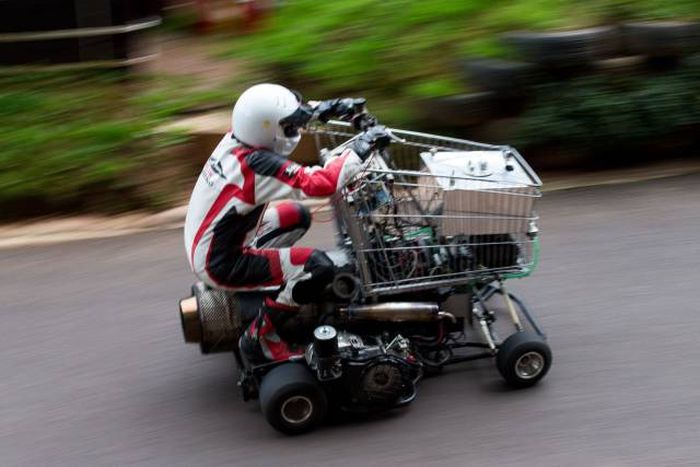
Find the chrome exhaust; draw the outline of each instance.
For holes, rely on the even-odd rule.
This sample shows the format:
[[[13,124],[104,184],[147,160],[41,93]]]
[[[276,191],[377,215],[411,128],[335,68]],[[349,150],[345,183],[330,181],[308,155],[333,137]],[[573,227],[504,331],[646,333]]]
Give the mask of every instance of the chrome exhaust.
[[[349,320],[362,320],[392,322],[423,321],[432,321],[446,317],[440,314],[438,305],[436,303],[420,302],[388,302],[369,305],[352,305],[346,308],[341,309],[341,312],[345,314]]]

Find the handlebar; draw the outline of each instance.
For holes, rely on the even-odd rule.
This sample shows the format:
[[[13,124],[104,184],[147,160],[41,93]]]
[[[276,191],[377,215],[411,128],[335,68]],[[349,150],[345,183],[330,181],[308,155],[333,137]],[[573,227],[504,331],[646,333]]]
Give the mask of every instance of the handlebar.
[[[350,120],[354,129],[359,132],[352,141],[360,139],[371,130],[376,128],[375,134],[371,136],[369,141],[365,141],[366,148],[372,152],[377,153],[386,163],[391,165],[386,153],[385,149],[388,144],[395,142],[405,143],[405,140],[393,134],[391,130],[381,125],[376,117],[366,111],[364,99],[357,99],[353,101],[355,114],[351,116],[348,115],[344,120]],[[329,158],[333,155],[331,151],[323,151],[319,156],[320,162],[325,165]],[[371,144],[377,143],[381,140],[381,146],[372,148]],[[365,153],[359,154],[364,160],[370,153]]]

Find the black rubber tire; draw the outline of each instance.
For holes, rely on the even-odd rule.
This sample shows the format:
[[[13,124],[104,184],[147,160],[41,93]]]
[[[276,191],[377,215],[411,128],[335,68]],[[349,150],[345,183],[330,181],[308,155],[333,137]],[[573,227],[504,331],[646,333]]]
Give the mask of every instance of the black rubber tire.
[[[325,419],[328,406],[326,395],[316,379],[307,367],[298,363],[285,363],[273,369],[262,378],[259,395],[261,409],[269,424],[282,433],[289,435],[296,435],[310,431]],[[305,420],[293,423],[284,418],[282,410],[286,401],[292,398],[296,398],[310,405],[311,412]]]
[[[499,348],[496,358],[496,366],[501,375],[508,384],[515,388],[523,388],[532,386],[541,380],[547,373],[551,365],[552,359],[551,351],[544,339],[534,332],[527,331],[523,331],[510,335]],[[519,359],[530,352],[533,352],[541,356],[543,363],[536,374],[526,378],[520,375],[516,369]]]
[[[547,68],[577,67],[591,65],[595,60],[606,58],[615,54],[619,47],[619,35],[617,29],[613,27],[604,26],[578,30],[554,32],[509,32],[502,35],[503,40],[517,51],[523,60],[534,63]]]
[[[527,87],[537,81],[537,73],[534,66],[528,63],[495,59],[471,59],[462,63],[462,74],[465,80],[481,89],[494,92],[501,97],[518,97],[524,94]]]
[[[622,26],[627,51],[632,54],[646,55],[652,57],[672,57],[694,53],[700,50],[700,23],[694,22],[659,21],[651,22],[627,23]]]

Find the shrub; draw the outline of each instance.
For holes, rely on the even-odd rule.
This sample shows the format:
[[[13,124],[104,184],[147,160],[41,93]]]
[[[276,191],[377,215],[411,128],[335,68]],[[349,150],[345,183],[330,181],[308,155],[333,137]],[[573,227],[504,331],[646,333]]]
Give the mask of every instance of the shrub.
[[[548,145],[563,146],[607,156],[614,154],[624,158],[661,140],[684,130],[690,130],[700,125],[700,75],[696,69],[687,68],[673,73],[630,77],[597,77],[581,78],[568,83],[553,83],[537,87],[531,105],[519,119],[518,134],[518,144],[536,146]]]

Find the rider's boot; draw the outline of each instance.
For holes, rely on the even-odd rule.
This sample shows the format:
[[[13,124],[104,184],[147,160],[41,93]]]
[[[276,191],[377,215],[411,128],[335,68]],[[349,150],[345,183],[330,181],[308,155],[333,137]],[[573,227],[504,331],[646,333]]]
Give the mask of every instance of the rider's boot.
[[[263,305],[258,316],[249,326],[240,339],[239,346],[243,358],[252,366],[273,361],[281,361],[303,354],[303,349],[294,348],[279,336],[277,329],[294,313],[282,311]]]

